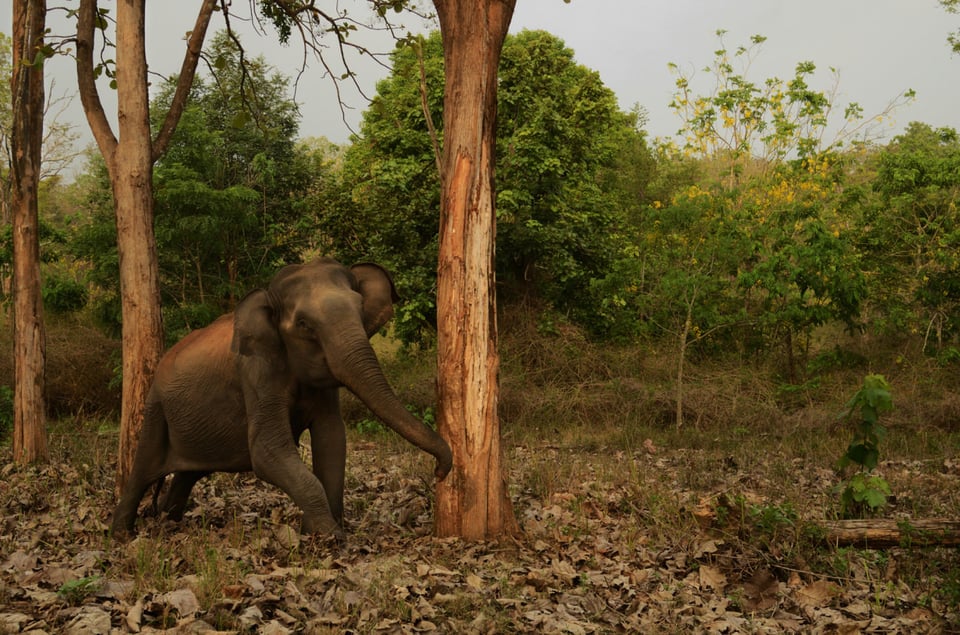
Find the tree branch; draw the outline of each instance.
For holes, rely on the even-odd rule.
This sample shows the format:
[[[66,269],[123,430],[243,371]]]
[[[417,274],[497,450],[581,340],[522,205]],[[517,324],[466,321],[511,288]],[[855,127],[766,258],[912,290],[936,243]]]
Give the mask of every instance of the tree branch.
[[[78,89],[86,118],[103,156],[108,163],[112,162],[118,142],[110,126],[97,89],[93,61],[93,49],[98,11],[97,0],[81,0],[78,11],[76,47],[77,47],[76,61]]]
[[[204,40],[211,16],[217,4],[217,0],[204,0],[197,17],[196,22],[188,40],[187,47],[178,80],[176,90],[163,123],[153,143],[151,160],[155,162],[165,153],[176,127],[185,108],[194,79]]]
[[[379,29],[359,22],[349,17],[345,11],[330,13],[318,8],[315,0],[298,1],[294,0],[260,0],[261,3],[269,4],[277,9],[299,33],[304,51],[304,61],[300,71],[301,76],[307,64],[306,55],[311,51],[333,84],[344,123],[351,129],[346,116],[347,105],[344,100],[341,86],[342,80],[349,79],[360,96],[370,102],[370,97],[366,94],[352,70],[348,58],[348,51],[367,56],[385,68],[389,68],[388,53],[375,53],[365,46],[353,42],[348,39],[349,32],[361,28],[388,31],[396,42],[400,40],[393,25],[386,19],[386,15],[394,9],[394,3],[383,0],[369,0],[375,12],[382,20],[385,26]],[[320,42],[324,34],[333,34],[337,41],[334,51],[344,71],[339,73],[331,65],[328,54],[324,54],[326,47]],[[403,5],[406,12],[424,19],[430,17],[411,7]],[[250,0],[252,8],[257,0]]]
[[[416,44],[419,72],[419,89],[421,101],[421,106],[426,122],[430,138],[439,180],[442,184],[443,178],[443,174],[441,166],[441,152],[438,135],[435,127],[428,101],[427,84],[423,48],[423,38],[421,37]]]

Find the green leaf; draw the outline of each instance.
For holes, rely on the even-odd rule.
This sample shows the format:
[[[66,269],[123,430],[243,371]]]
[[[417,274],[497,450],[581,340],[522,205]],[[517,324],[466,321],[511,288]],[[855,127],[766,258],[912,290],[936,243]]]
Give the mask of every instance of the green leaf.
[[[882,507],[886,504],[887,496],[881,491],[871,488],[864,491],[863,501],[866,505],[875,510]]]

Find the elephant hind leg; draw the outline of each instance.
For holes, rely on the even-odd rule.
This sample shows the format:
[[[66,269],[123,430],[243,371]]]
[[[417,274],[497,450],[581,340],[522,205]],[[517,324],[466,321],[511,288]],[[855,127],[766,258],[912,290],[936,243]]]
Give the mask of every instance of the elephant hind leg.
[[[163,478],[169,471],[166,466],[168,443],[166,431],[166,423],[161,406],[158,402],[152,401],[147,404],[144,416],[143,426],[132,470],[113,514],[111,525],[111,534],[119,537],[133,533],[137,512],[141,501],[150,485]]]
[[[150,485],[162,478],[163,474],[151,478],[139,476],[135,473],[128,482],[114,511],[111,527],[111,534],[118,537],[128,535],[133,533],[137,512],[140,502]]]
[[[205,471],[185,471],[175,473],[169,489],[164,497],[160,510],[165,513],[169,519],[180,522],[186,509],[192,489],[198,481],[210,473]]]

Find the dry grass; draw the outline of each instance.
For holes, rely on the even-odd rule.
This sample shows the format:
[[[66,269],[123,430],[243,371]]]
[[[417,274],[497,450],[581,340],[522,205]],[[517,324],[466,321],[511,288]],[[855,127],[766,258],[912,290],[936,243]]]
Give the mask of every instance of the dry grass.
[[[46,323],[46,394],[49,408],[53,417],[72,416],[88,417],[118,412],[120,403],[120,387],[117,379],[120,362],[120,343],[106,336],[85,319],[74,315],[48,316]],[[0,311],[0,349],[4,354],[0,355],[0,385],[13,386],[14,377],[12,333],[12,318],[4,311]]]

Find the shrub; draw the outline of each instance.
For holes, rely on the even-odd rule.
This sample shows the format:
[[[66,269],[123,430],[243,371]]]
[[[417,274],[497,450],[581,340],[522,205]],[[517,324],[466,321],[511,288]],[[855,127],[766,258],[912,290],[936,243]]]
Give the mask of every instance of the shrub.
[[[45,309],[53,313],[70,313],[78,311],[86,306],[88,298],[88,291],[86,286],[72,278],[55,273],[44,280],[41,291]]]

